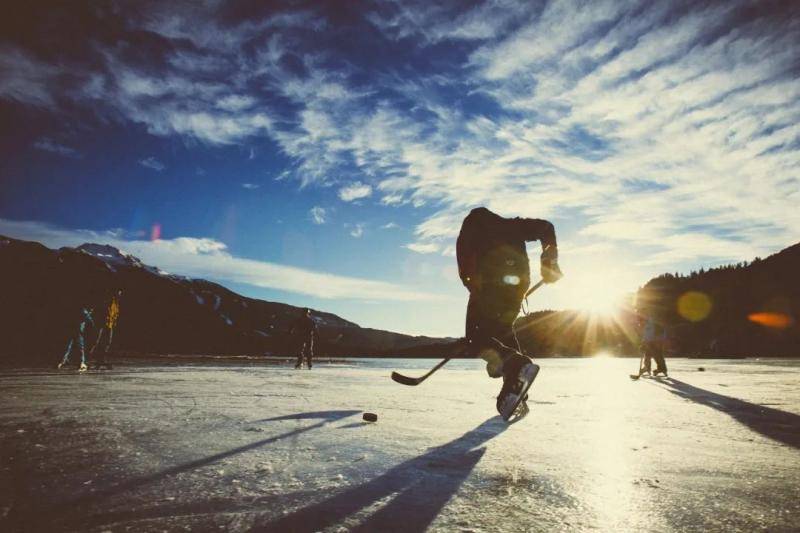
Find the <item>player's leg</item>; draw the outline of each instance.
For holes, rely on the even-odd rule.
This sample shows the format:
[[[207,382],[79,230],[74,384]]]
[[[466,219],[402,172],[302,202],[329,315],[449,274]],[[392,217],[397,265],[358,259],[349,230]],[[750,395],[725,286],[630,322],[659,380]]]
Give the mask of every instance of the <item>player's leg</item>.
[[[665,361],[663,349],[659,347],[659,348],[654,351],[654,356],[656,363],[656,367],[655,374],[661,373],[665,376],[667,376],[667,366]]]
[[[97,349],[101,342],[102,338],[105,328],[100,327],[97,337],[92,347],[88,353],[92,360],[90,365],[94,368],[99,368],[103,359],[102,349],[101,352],[97,352]]]
[[[107,342],[102,355],[103,365],[107,368],[111,370],[112,366],[109,359],[109,353],[113,340],[114,327],[107,327]]]
[[[479,357],[486,361],[486,370],[488,375],[493,378],[499,378],[503,376],[503,363],[507,355],[503,346],[492,339],[499,334],[500,329],[496,323],[491,309],[485,298],[471,295],[467,306],[465,336],[467,345],[466,352],[470,357]]]
[[[63,368],[68,362],[74,341],[74,337],[71,337],[68,342],[66,349],[61,361],[58,365],[59,369]]]
[[[80,352],[81,356],[81,360],[79,368],[79,371],[83,372],[88,369],[86,357],[85,345],[85,341],[84,337],[85,331],[82,326],[77,337],[78,345]]]
[[[102,335],[105,329],[101,327],[98,332],[95,342],[94,342],[92,347],[89,351],[90,355],[94,354],[101,340]]]
[[[487,363],[487,371],[491,377],[503,377],[503,385],[497,397],[496,407],[503,418],[507,421],[527,397],[528,389],[538,373],[539,369],[530,359],[512,346],[518,346],[513,328],[513,324],[518,314],[521,300],[503,293],[484,294],[479,298],[472,298],[468,307],[468,336],[477,352]]]
[[[300,342],[299,341],[296,345],[297,355],[297,360],[295,365],[295,369],[300,369],[302,365],[303,361],[303,359],[304,343]]]

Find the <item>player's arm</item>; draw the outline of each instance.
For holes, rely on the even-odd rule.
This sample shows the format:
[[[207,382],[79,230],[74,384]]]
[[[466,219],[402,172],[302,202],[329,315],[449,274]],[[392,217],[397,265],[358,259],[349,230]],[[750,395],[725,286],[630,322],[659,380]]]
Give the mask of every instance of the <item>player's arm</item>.
[[[563,275],[560,270],[558,263],[558,251],[555,230],[552,223],[543,219],[515,218],[510,221],[515,232],[525,241],[540,241],[542,247],[541,262],[541,273],[543,280],[547,283],[553,283],[559,280]]]
[[[471,292],[479,290],[481,285],[478,270],[478,255],[469,237],[463,230],[457,240],[456,246],[457,250],[459,276],[464,286]]]

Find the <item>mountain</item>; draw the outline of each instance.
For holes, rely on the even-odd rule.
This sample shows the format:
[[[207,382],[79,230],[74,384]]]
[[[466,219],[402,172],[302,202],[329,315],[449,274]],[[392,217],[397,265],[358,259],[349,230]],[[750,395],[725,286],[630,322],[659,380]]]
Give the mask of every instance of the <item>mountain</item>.
[[[288,331],[301,309],[290,305],[245,297],[212,282],[167,273],[111,246],[95,244],[52,250],[40,244],[0,236],[0,303],[3,313],[0,323],[0,362],[54,362],[63,352],[67,339],[74,333],[81,305],[103,306],[111,289],[122,288],[120,324],[113,343],[118,350],[162,354],[291,354]],[[664,274],[650,280],[636,293],[637,306],[624,309],[614,317],[602,317],[579,311],[536,311],[517,320],[516,331],[523,350],[536,356],[565,355],[590,355],[603,351],[633,355],[638,349],[641,317],[652,316],[669,332],[671,352],[677,355],[773,356],[800,357],[800,243],[767,258],[683,275]],[[319,325],[320,341],[317,352],[326,356],[366,355],[439,357],[455,351],[455,339],[412,336],[363,327],[330,313],[314,310],[312,314]]]
[[[651,316],[667,331],[669,353],[680,356],[727,357],[773,356],[778,357],[800,357],[800,251],[799,243],[766,258],[686,274],[663,274],[650,280],[638,290],[632,303],[622,308],[613,316],[600,316],[578,311],[538,311],[519,319],[516,324],[517,335],[523,350],[540,355],[590,355],[605,351],[618,354],[637,354],[643,321]]]
[[[651,279],[637,291],[634,304],[623,307],[614,316],[602,316],[574,310],[538,311],[519,318],[514,325],[522,350],[536,356],[580,356],[606,352],[631,355],[638,354],[642,321],[651,315],[667,332],[669,353],[682,356],[727,357],[767,356],[800,357],[800,242],[767,258],[682,275],[665,274]],[[437,350],[442,353],[441,346],[415,346],[402,351],[398,355],[436,355]]]
[[[637,300],[644,313],[652,315],[669,330],[674,351],[684,354],[703,354],[714,353],[738,356],[777,356],[800,357],[800,262],[800,242],[764,259],[757,258],[751,262],[698,271],[685,275],[666,274],[652,279],[638,291]]]
[[[119,326],[115,333],[114,345],[117,350],[161,354],[290,354],[288,330],[303,309],[289,305],[245,297],[209,281],[170,274],[112,246],[88,243],[75,248],[50,249],[40,244],[0,236],[0,291],[4,318],[0,324],[0,361],[8,362],[22,356],[29,362],[54,362],[62,353],[68,339],[75,330],[80,307],[87,305],[97,307],[99,316],[112,290],[122,289]],[[434,345],[452,340],[409,335],[361,327],[332,313],[312,310],[312,316],[318,324],[320,341],[317,352],[326,356],[361,355],[391,355],[393,351],[420,345]]]

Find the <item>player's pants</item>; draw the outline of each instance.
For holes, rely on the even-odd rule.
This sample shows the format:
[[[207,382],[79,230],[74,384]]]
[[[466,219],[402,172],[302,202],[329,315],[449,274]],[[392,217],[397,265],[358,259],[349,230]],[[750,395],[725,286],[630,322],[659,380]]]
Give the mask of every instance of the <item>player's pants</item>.
[[[667,374],[667,366],[664,357],[662,348],[655,343],[647,343],[644,347],[644,358],[640,370],[640,374],[646,373],[651,374],[651,360],[655,358],[656,364],[656,373],[662,372],[662,373]]]
[[[100,355],[96,358],[98,363],[105,363],[106,361],[108,352],[112,343],[113,338],[113,334],[114,328],[102,327],[99,332],[95,343],[90,352],[93,356],[100,343],[104,332],[107,332],[107,339],[105,345],[100,353]]]
[[[484,292],[480,294],[471,294],[467,308],[466,325],[466,338],[468,345],[467,351],[470,355],[483,358],[487,363],[486,369],[489,376],[495,378],[502,377],[503,363],[509,357],[520,352],[519,345],[513,327],[514,322],[518,315],[522,299],[515,294]]]
[[[78,332],[75,336],[70,339],[67,345],[65,353],[62,360],[62,364],[68,363],[71,352],[73,345],[76,341],[81,353],[81,364],[86,364],[86,356],[84,342],[84,331],[85,327],[82,323]]]
[[[296,363],[295,368],[301,368],[304,358],[309,369],[312,367],[313,345],[313,340],[308,340],[303,342],[298,345],[298,354]]]

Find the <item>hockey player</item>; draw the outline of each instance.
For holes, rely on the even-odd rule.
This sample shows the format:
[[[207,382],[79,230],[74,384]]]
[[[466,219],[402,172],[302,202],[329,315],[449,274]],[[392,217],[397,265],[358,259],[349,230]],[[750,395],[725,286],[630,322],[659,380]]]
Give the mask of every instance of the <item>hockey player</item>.
[[[78,330],[73,337],[71,337],[67,345],[65,353],[57,368],[61,369],[68,363],[73,345],[77,342],[81,355],[81,360],[79,368],[79,372],[85,372],[88,368],[86,363],[85,340],[85,335],[87,326],[94,326],[93,311],[90,307],[82,307],[80,311],[80,315]]]
[[[563,277],[558,265],[558,254],[554,226],[546,220],[521,218],[504,218],[483,207],[472,210],[463,221],[457,243],[457,258],[460,278],[470,294],[466,317],[466,331],[467,353],[486,359],[488,376],[495,378],[503,377],[503,385],[497,399],[497,410],[507,421],[527,397],[527,391],[540,368],[528,357],[520,353],[513,326],[530,283],[530,271],[525,242],[538,240],[542,243],[541,273],[544,283],[553,283]]]
[[[122,290],[118,290],[111,296],[106,309],[105,319],[98,333],[97,338],[90,352],[93,357],[100,343],[104,332],[106,333],[106,341],[98,356],[93,362],[94,368],[99,369],[103,367],[111,369],[112,365],[108,360],[108,353],[112,344],[114,331],[118,321],[120,309],[119,300],[122,294]]]
[[[298,319],[292,325],[290,331],[290,335],[294,341],[298,354],[295,369],[301,368],[304,357],[309,371],[312,367],[312,362],[314,343],[317,333],[317,327],[315,322],[311,315],[311,310],[306,308]]]

